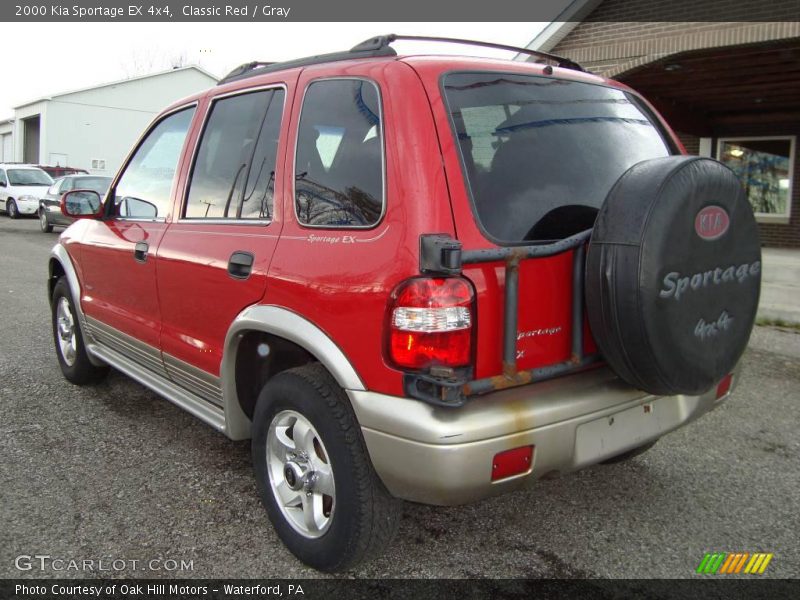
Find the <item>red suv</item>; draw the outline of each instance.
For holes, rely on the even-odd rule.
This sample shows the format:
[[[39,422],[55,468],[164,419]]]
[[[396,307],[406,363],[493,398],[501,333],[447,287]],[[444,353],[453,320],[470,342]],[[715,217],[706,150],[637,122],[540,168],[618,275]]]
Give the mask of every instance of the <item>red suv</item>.
[[[738,380],[737,366],[753,325],[760,284],[760,251],[753,213],[734,174],[716,161],[686,155],[675,135],[644,99],[623,85],[586,73],[567,59],[539,54],[548,64],[455,57],[397,56],[384,35],[346,52],[284,63],[243,65],[213,89],[173,104],[152,123],[126,160],[103,201],[95,191],[70,191],[60,200],[65,215],[81,218],[63,233],[49,261],[55,347],[64,376],[76,385],[97,381],[112,365],[235,440],[251,438],[257,488],[276,531],[295,556],[321,570],[339,570],[375,554],[389,541],[398,523],[399,499],[442,505],[460,504],[521,488],[546,475],[630,457],[720,404]]]

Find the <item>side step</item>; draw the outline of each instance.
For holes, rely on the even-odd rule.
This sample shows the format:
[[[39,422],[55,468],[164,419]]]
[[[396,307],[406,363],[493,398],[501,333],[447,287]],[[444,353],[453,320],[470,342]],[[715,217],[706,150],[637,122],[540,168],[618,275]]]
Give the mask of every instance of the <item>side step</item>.
[[[223,410],[198,396],[180,387],[171,381],[143,367],[114,350],[102,345],[96,344],[87,344],[87,350],[93,355],[113,367],[124,373],[133,379],[209,425],[221,433],[226,434],[225,418]]]

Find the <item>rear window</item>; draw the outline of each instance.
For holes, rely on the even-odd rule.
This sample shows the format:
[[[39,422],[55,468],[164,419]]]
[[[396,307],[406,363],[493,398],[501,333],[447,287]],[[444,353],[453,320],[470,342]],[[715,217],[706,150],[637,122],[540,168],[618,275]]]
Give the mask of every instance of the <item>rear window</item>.
[[[106,193],[111,182],[111,178],[105,177],[75,177],[73,183],[73,189],[87,189],[95,191],[102,196]]]
[[[598,210],[615,181],[631,166],[646,159],[667,156],[671,151],[661,134],[635,98],[624,91],[599,85],[560,80],[549,77],[488,73],[453,73],[443,76],[443,89],[477,218],[489,237],[501,243],[540,242],[562,239],[592,226]]]

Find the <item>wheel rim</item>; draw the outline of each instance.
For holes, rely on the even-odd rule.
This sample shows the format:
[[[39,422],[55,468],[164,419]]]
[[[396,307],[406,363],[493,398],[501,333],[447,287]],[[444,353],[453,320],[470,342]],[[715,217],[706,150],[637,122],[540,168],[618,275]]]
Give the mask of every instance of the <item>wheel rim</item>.
[[[62,358],[67,365],[71,366],[75,363],[77,346],[76,340],[75,321],[67,298],[61,297],[58,301],[56,319],[57,339],[60,353]]]
[[[46,215],[44,211],[40,212],[40,219],[41,229],[46,230],[48,226],[48,224]]]
[[[8,207],[8,212],[9,216],[13,217],[14,216],[16,212],[16,208],[15,203],[11,202]]]
[[[329,455],[316,429],[304,416],[297,412],[286,410],[275,415],[268,429],[266,451],[267,467],[271,489],[277,504],[287,522],[301,535],[308,538],[318,538],[326,532],[331,524],[335,507],[335,483]]]

